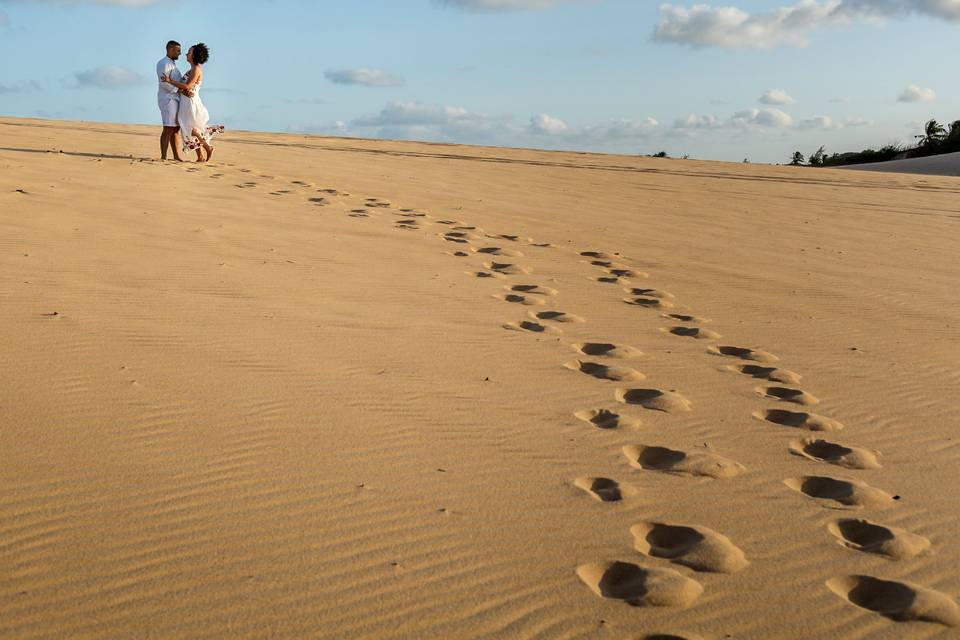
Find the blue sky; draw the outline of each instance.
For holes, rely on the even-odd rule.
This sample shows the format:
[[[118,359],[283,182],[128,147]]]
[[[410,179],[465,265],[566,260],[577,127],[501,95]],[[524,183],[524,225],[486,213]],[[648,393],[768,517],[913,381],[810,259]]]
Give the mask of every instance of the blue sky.
[[[945,121],[960,119],[960,84],[955,62],[960,58],[960,0],[731,0],[693,3],[634,0],[229,0],[0,0],[0,53],[7,62],[0,84],[0,115],[138,123],[159,123],[152,70],[170,37],[187,45],[204,40],[212,50],[203,97],[214,118],[231,128],[631,153],[666,152],[700,158],[784,162],[796,147],[808,154],[823,143],[832,152],[908,140],[930,116]]]

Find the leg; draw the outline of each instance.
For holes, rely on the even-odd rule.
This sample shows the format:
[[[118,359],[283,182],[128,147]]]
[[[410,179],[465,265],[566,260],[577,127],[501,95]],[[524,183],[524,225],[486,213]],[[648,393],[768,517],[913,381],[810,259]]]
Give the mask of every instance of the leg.
[[[173,153],[174,159],[179,162],[184,162],[180,155],[181,141],[180,131],[179,127],[177,127],[172,129],[172,134],[171,136]]]
[[[167,150],[170,145],[171,132],[169,127],[164,127],[161,133],[160,140],[161,160],[167,160]]]

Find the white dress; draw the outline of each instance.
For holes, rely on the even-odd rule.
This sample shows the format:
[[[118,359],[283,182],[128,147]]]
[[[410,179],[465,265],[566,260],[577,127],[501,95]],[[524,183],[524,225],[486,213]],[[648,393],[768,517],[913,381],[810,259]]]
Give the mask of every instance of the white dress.
[[[224,125],[209,126],[210,119],[209,114],[200,97],[200,92],[202,80],[193,87],[193,97],[180,96],[178,120],[180,126],[184,150],[195,150],[211,142],[214,136],[224,131]],[[198,132],[199,136],[193,134],[194,129]]]

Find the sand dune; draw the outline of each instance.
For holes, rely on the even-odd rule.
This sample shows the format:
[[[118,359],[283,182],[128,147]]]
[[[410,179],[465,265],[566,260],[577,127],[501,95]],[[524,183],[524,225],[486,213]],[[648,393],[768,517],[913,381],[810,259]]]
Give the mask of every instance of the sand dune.
[[[949,178],[235,132],[223,136],[216,163],[204,167],[154,162],[156,130],[135,126],[0,119],[0,574],[0,638],[955,638],[960,590],[960,454],[956,401],[960,387],[960,183]]]
[[[842,168],[855,170],[915,174],[934,176],[960,176],[960,152],[951,153],[919,158],[913,158],[883,162],[848,166]]]

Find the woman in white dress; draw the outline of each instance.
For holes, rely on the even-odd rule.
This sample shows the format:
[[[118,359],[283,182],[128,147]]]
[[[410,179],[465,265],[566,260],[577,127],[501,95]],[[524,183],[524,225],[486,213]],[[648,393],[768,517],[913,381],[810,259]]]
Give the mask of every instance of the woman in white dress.
[[[192,96],[180,95],[178,118],[184,150],[196,150],[198,163],[209,161],[215,149],[210,143],[214,136],[224,131],[223,125],[209,126],[209,114],[200,97],[200,90],[203,80],[203,65],[209,60],[209,51],[205,43],[198,43],[188,50],[186,57],[191,66],[190,70],[183,78],[183,82],[177,82],[167,76],[161,79],[182,90],[192,92]],[[206,150],[206,158],[202,155]]]

